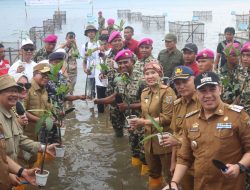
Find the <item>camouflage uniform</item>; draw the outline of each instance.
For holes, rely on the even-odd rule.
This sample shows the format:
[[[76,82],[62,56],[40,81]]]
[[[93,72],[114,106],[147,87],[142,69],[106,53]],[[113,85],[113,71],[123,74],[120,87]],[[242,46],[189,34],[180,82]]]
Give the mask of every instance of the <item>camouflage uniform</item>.
[[[141,59],[137,60],[134,66],[134,69],[133,70],[139,71],[143,76],[143,71],[145,64],[146,64],[153,60],[157,60],[151,55],[145,59]]]
[[[137,71],[133,71],[133,72],[132,76],[129,76],[128,80],[124,81],[121,76],[123,74],[119,74],[114,80],[115,86],[115,92],[120,95],[121,95],[123,102],[131,104],[140,102],[140,99],[141,93],[145,86],[144,82],[140,80],[141,78],[141,73]],[[145,160],[144,152],[141,150],[143,150],[143,146],[140,142],[143,138],[144,131],[143,128],[133,131],[129,131],[129,141],[131,148],[133,158],[134,157],[140,158],[143,163],[146,163]],[[141,110],[137,109],[138,110],[126,110],[124,115],[123,116],[135,115],[139,118],[141,114]]]
[[[67,73],[71,82],[70,82],[69,86],[70,84],[70,94],[73,94],[74,88],[76,83],[77,75],[77,60],[74,56],[74,54],[78,53],[79,55],[79,53],[78,49],[74,50],[74,48],[68,48],[66,47],[65,49],[67,54],[67,58],[65,62],[66,63],[66,67]]]
[[[47,52],[45,48],[40,48],[42,49],[38,50],[34,56],[33,61],[34,59],[34,62],[38,63],[43,60],[48,60],[49,55],[51,54]]]

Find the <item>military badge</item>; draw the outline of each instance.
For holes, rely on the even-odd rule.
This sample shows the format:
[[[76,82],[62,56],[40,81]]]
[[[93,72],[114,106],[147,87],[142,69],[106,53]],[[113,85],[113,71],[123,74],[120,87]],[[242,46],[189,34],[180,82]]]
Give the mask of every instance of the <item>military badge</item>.
[[[178,75],[182,74],[183,70],[181,69],[183,68],[177,67],[175,71],[175,75]]]
[[[228,121],[229,118],[227,117],[229,116],[225,116],[224,119],[224,121]]]
[[[195,149],[199,146],[198,145],[196,141],[191,141],[191,147]]]
[[[205,58],[209,55],[207,53],[203,53],[203,57]]]

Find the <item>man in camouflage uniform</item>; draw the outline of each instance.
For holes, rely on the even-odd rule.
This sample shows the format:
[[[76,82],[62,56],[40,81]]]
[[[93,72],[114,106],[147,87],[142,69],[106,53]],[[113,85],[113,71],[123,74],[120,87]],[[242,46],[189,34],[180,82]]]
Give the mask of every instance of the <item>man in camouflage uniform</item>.
[[[102,11],[99,11],[98,14],[98,31],[101,32],[101,30],[105,28],[105,19],[102,15]]]
[[[51,54],[54,50],[56,46],[57,40],[57,36],[55,35],[49,35],[43,40],[45,44],[45,46],[44,47],[37,51],[35,55],[34,56],[33,60],[37,63],[38,63],[43,60],[47,60],[49,56],[49,54]]]
[[[152,46],[153,42],[152,39],[148,38],[144,38],[138,43],[139,51],[140,56],[141,54],[141,59],[138,59],[135,64],[134,66],[134,70],[135,70],[142,74],[141,75],[143,78],[143,69],[145,65],[146,64],[155,59],[152,54],[153,47]]]

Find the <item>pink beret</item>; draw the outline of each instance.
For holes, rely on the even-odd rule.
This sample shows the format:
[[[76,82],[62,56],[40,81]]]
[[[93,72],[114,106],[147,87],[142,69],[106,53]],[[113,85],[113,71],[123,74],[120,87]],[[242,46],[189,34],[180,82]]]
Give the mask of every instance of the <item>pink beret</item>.
[[[122,38],[122,37],[120,33],[121,32],[115,31],[113,31],[110,35],[108,41],[110,43],[116,38]]]
[[[115,22],[116,21],[112,18],[111,18],[107,20],[107,24],[109,25],[113,25]]]
[[[240,44],[238,43],[233,43],[233,47],[230,52],[230,55],[235,54],[235,49],[241,50],[240,49]],[[230,48],[232,44],[230,43],[229,42],[226,46],[226,48],[222,51],[225,52],[225,49]]]
[[[250,42],[246,42],[241,49],[241,53],[246,52],[250,52]]]
[[[57,36],[52,34],[53,35],[49,35],[45,38],[42,40],[46,43],[56,43],[57,41]]]
[[[131,52],[129,49],[124,49],[126,50],[122,50],[118,52],[114,59],[116,62],[117,62],[124,59],[132,58],[133,56],[132,50]]]
[[[196,57],[196,60],[203,59],[214,59],[214,52],[212,50],[208,49],[204,49],[198,53]]]
[[[142,45],[142,44],[147,45],[152,45],[153,44],[153,40],[149,38],[143,38],[143,39],[139,41],[138,46],[138,47]]]

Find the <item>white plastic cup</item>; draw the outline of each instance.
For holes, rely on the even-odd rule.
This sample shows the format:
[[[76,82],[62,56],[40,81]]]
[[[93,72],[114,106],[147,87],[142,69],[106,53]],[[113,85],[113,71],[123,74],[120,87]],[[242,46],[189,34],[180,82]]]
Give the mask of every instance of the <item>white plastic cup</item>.
[[[41,186],[45,186],[46,185],[49,174],[49,171],[45,170],[43,170],[43,174],[40,174],[40,170],[36,170],[38,171],[35,171],[36,181],[37,185]]]
[[[138,117],[135,115],[131,115],[126,117],[127,123],[127,128],[130,128],[131,119],[132,120],[134,119]]]
[[[86,102],[89,109],[93,109],[94,107],[94,101],[89,99],[87,99]]]
[[[102,79],[101,81],[104,86],[108,86],[108,79],[106,78]]]
[[[64,136],[65,134],[66,128],[64,127],[60,127],[61,136]]]
[[[158,140],[160,145],[164,144],[163,143],[163,137],[170,137],[169,133],[168,132],[164,132],[161,134],[162,133],[157,133]]]
[[[65,149],[65,145],[61,145],[61,147],[57,146],[55,148],[56,153],[56,157],[62,158],[63,156],[64,158]]]

